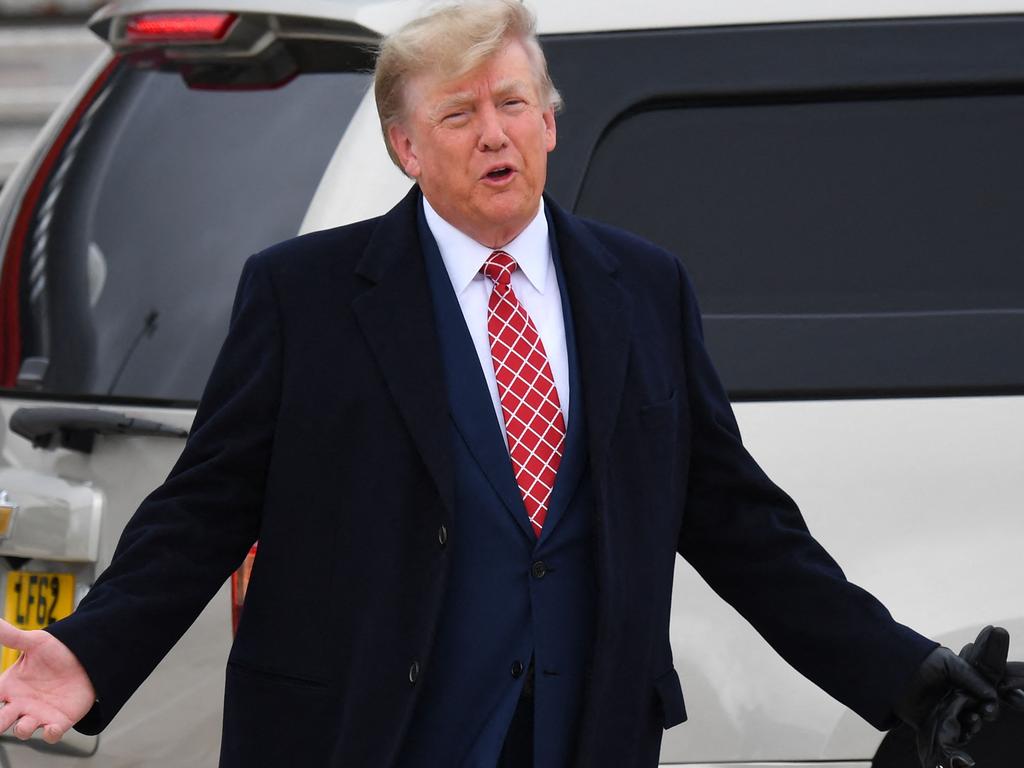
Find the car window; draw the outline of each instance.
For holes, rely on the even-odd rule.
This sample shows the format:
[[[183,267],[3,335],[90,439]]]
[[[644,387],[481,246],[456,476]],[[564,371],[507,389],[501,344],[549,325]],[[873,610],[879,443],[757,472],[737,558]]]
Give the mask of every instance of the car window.
[[[223,339],[241,265],[250,254],[296,234],[320,178],[369,83],[368,73],[310,73],[272,90],[192,90],[175,73],[140,70],[123,66],[84,118],[56,166],[35,213],[22,262],[20,293],[22,356],[48,359],[43,390],[58,396],[116,397],[193,402],[198,399]]]
[[[1024,386],[1024,360],[1019,352],[1024,335],[1024,232],[1019,223],[1024,203],[1024,147],[1019,139],[1024,120],[1024,94],[1010,92],[796,101],[764,99],[749,102],[648,104],[612,123],[593,152],[576,207],[580,214],[626,227],[679,254],[694,280],[702,304],[709,347],[731,392],[742,395],[894,393],[923,394]]]

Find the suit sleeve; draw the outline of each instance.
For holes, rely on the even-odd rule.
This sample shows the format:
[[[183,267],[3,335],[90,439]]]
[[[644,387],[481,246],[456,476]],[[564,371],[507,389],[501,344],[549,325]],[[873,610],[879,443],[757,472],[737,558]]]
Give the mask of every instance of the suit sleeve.
[[[741,613],[781,656],[808,678],[881,730],[897,724],[891,708],[935,643],[895,621],[880,601],[847,580],[840,567],[811,535],[794,501],[774,485],[744,448],[729,401],[705,349],[699,311],[690,282],[680,266],[686,373],[692,432],[688,490],[678,549],[715,591]]]
[[[273,441],[280,390],[282,347],[279,311],[265,266],[258,256],[250,258],[242,272],[225,341],[206,385],[186,447],[165,482],[144,500],[122,533],[111,562],[71,617],[51,625],[49,631],[69,647],[84,666],[97,692],[98,702],[75,728],[89,734],[100,732],[187,629],[258,538],[264,486]]]

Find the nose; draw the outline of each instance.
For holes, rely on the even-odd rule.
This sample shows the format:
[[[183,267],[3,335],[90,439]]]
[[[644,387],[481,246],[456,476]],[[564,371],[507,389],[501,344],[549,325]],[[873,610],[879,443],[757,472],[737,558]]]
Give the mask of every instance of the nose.
[[[505,147],[508,141],[498,110],[492,104],[479,111],[480,121],[478,143],[478,150],[483,151],[492,151],[499,150]]]

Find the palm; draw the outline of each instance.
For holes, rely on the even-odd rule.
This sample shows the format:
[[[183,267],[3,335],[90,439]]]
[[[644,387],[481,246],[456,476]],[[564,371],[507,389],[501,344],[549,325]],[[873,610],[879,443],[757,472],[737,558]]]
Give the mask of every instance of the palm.
[[[95,701],[94,687],[84,669],[69,649],[49,633],[42,631],[21,631],[0,619],[0,644],[22,651],[22,655],[14,665],[0,676],[0,701],[6,702],[0,712],[0,733],[16,723],[13,733],[20,738],[27,738],[41,726],[45,741],[56,742],[73,725],[87,713]]]

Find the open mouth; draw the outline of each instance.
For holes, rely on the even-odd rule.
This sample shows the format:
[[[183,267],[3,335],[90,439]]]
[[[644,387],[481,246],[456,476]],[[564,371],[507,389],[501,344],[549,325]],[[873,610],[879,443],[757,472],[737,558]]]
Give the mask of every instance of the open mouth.
[[[511,167],[499,167],[487,173],[486,178],[493,180],[501,180],[511,175],[513,171]]]

